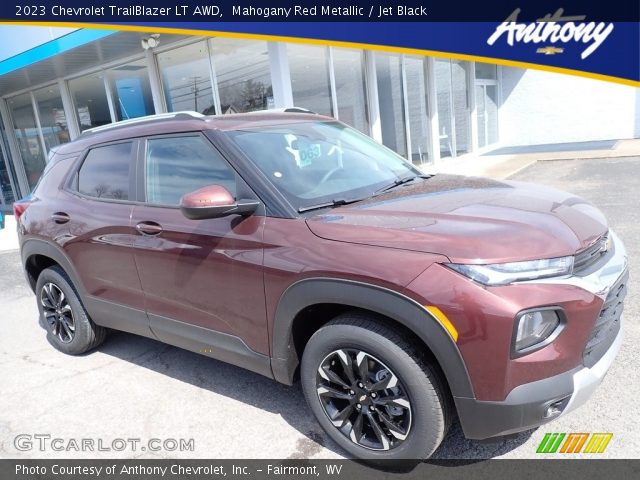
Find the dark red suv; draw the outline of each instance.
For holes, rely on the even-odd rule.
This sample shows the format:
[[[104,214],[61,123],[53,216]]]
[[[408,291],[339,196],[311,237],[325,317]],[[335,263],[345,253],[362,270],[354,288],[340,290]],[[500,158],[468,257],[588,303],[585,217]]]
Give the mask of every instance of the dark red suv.
[[[582,404],[600,383],[620,349],[623,300],[628,276],[625,249],[597,208],[570,194],[537,185],[449,175],[425,175],[388,149],[334,119],[296,111],[210,117],[184,113],[157,116],[96,128],[54,151],[41,180],[31,196],[15,205],[23,263],[51,343],[65,353],[80,354],[101,344],[109,328],[135,333],[229,362],[290,385],[299,377],[309,406],[328,434],[352,456],[369,459],[427,458],[436,450],[456,414],[468,439],[483,439],[529,429],[550,421]]]

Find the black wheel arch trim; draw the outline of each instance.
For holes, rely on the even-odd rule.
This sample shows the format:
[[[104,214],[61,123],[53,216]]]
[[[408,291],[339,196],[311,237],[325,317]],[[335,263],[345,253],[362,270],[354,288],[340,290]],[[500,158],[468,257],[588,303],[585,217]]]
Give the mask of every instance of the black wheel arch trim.
[[[73,282],[74,286],[83,297],[87,293],[76,270],[73,266],[71,262],[63,251],[58,245],[36,238],[29,238],[24,240],[21,246],[21,254],[22,264],[29,284],[33,290],[34,285],[31,285],[27,269],[27,263],[30,257],[36,255],[40,255],[51,259],[61,266],[61,267]]]
[[[299,362],[293,339],[293,323],[298,314],[305,308],[317,304],[338,304],[368,310],[393,319],[408,328],[426,344],[439,363],[454,397],[474,398],[473,390],[469,375],[459,350],[443,326],[419,303],[403,294],[387,288],[362,282],[342,279],[308,278],[299,281],[289,286],[280,299],[275,314],[272,338],[272,370],[275,379],[282,383],[291,384]]]

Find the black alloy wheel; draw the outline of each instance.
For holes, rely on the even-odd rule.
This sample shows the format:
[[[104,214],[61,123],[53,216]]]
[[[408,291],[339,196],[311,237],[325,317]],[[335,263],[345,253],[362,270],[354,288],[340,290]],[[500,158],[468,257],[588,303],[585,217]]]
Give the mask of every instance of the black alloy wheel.
[[[389,367],[373,355],[361,350],[345,348],[333,351],[325,357],[318,368],[316,380],[317,393],[325,413],[336,428],[354,443],[362,447],[373,450],[388,450],[398,447],[408,436],[411,426],[411,404],[403,385]]]
[[[107,329],[94,323],[86,310],[75,286],[65,271],[58,264],[43,270],[38,276],[36,283],[35,290],[41,325],[47,332],[47,339],[55,348],[64,353],[72,355],[82,354],[98,346],[106,339]]]
[[[44,284],[40,293],[40,301],[42,305],[45,320],[52,335],[56,336],[61,343],[71,343],[75,335],[75,323],[73,310],[64,293],[58,286],[50,282]]]

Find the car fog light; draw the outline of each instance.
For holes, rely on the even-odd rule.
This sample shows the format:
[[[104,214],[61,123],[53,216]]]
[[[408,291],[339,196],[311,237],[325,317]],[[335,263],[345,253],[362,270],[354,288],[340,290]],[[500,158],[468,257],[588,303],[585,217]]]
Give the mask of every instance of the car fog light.
[[[561,406],[562,408],[562,402],[556,402],[548,406],[545,412],[545,418],[548,418],[559,415],[562,411]]]
[[[548,405],[545,410],[544,417],[549,418],[557,416],[561,414],[567,405],[570,399],[570,396],[556,401]]]
[[[540,347],[551,339],[552,334],[557,331],[561,323],[560,318],[556,310],[552,309],[545,309],[523,312],[516,318],[517,328],[514,349],[517,354],[527,353],[536,347]]]

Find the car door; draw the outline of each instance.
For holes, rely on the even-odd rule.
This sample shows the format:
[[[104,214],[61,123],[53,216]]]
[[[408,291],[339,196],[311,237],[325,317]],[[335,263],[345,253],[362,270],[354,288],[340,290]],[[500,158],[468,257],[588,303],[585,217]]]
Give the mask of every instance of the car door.
[[[86,291],[83,302],[96,323],[113,328],[143,335],[152,336],[145,311],[141,285],[134,262],[133,245],[137,233],[131,225],[131,215],[136,197],[135,164],[137,141],[128,140],[92,147],[83,157],[76,172],[68,186],[56,200],[51,216],[51,229],[55,228],[55,238],[70,259]]]
[[[143,181],[139,186],[145,193],[145,202],[133,209],[132,224],[139,231],[135,241],[135,259],[145,296],[146,309],[152,330],[160,340],[236,363],[243,363],[236,357],[251,356],[253,351],[263,355],[269,354],[263,279],[263,247],[264,207],[249,217],[236,215],[204,220],[190,220],[183,216],[179,208],[180,199],[183,195],[208,185],[222,185],[236,198],[257,198],[206,137],[197,133],[146,138],[140,150],[140,170]]]

